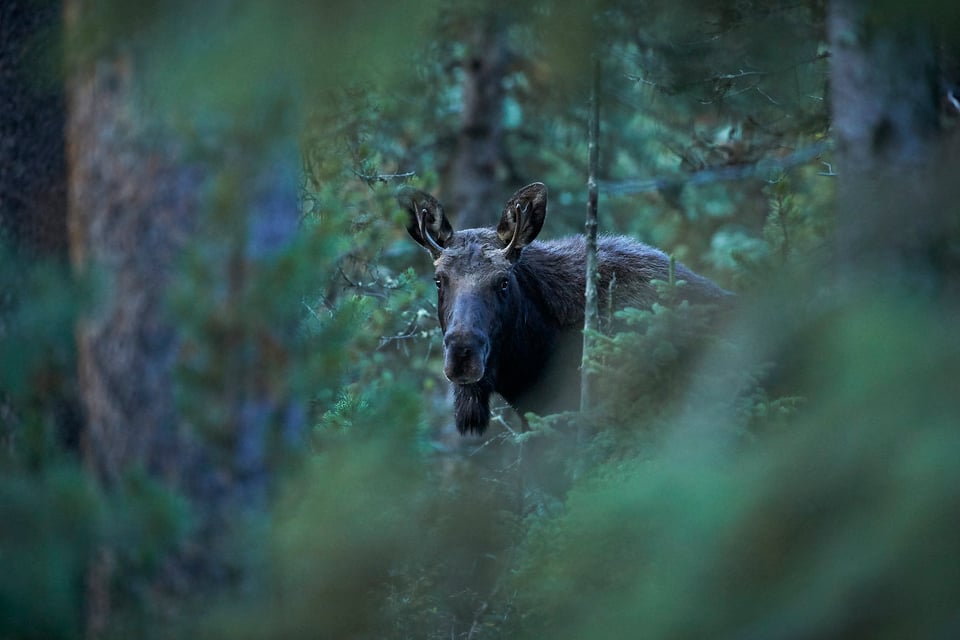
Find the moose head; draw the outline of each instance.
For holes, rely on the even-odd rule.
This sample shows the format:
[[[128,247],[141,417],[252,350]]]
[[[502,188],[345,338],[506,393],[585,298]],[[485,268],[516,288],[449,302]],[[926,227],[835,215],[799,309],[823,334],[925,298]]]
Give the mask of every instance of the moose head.
[[[504,350],[515,344],[523,336],[517,335],[519,319],[531,315],[526,307],[530,304],[515,268],[524,250],[539,234],[546,216],[547,190],[543,183],[534,183],[520,189],[507,201],[496,229],[482,228],[454,231],[440,203],[431,195],[415,189],[404,189],[397,198],[409,215],[407,230],[416,242],[428,251],[434,259],[439,321],[443,333],[444,375],[463,393],[485,394],[497,387],[503,376],[498,375],[497,366],[503,360]],[[481,409],[478,416],[468,416],[484,422],[482,426],[457,422],[461,430],[474,429],[478,431],[485,427],[489,409]]]

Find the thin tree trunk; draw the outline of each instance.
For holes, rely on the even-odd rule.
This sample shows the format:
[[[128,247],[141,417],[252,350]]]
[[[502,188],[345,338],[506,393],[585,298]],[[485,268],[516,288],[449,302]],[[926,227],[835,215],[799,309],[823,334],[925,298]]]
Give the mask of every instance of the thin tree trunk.
[[[593,347],[592,333],[599,330],[599,308],[597,286],[599,278],[597,259],[598,211],[599,119],[600,64],[598,59],[594,64],[590,103],[590,109],[588,139],[588,193],[585,228],[586,242],[586,261],[585,314],[581,371],[581,388],[580,409],[585,412],[592,407],[594,399],[594,391],[592,387],[592,379],[587,366]]]

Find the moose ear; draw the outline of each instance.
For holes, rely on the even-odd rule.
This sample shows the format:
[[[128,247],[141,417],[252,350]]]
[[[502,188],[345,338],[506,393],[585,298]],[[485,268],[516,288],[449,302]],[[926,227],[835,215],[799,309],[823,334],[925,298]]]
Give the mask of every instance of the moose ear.
[[[436,259],[452,237],[454,232],[445,215],[442,205],[431,194],[409,187],[400,190],[397,195],[397,200],[400,206],[408,212],[407,230],[414,240],[430,252]]]
[[[541,230],[546,216],[547,194],[547,187],[542,183],[537,182],[526,186],[520,189],[508,200],[497,228],[498,235],[506,247],[505,251],[510,259],[516,259],[519,255],[520,250],[535,239]]]

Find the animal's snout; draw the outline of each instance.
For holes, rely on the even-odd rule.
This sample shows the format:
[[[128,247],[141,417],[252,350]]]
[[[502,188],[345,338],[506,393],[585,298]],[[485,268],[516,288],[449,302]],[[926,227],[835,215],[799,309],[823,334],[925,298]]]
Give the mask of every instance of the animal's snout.
[[[470,384],[478,381],[484,376],[486,361],[489,351],[489,342],[483,334],[473,331],[456,331],[446,334],[443,339],[445,356],[444,373],[448,380],[457,384]]]

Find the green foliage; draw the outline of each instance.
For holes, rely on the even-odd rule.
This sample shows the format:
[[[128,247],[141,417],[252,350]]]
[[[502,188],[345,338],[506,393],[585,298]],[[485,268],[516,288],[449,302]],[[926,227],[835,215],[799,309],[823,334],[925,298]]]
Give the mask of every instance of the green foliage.
[[[5,568],[0,574],[0,638],[81,638],[82,586],[86,559],[100,536],[105,523],[104,505],[88,477],[77,467],[59,466],[43,474],[16,473],[7,468],[0,476],[0,563]]]
[[[0,476],[0,618],[0,638],[79,638],[83,636],[87,577],[93,557],[109,548],[125,586],[117,590],[131,611],[142,613],[148,606],[142,593],[134,597],[129,586],[151,575],[184,537],[190,523],[188,510],[174,490],[138,471],[122,476],[108,492],[79,464],[76,451],[80,417],[77,397],[75,328],[79,312],[100,286],[75,280],[61,263],[24,261],[22,256],[3,255],[2,290],[6,293],[0,317]]]
[[[104,543],[117,554],[117,561],[121,568],[119,573],[126,580],[138,577],[148,577],[163,561],[173,548],[182,541],[194,526],[192,513],[185,498],[150,476],[143,469],[135,469],[126,474],[120,481],[119,485],[107,497],[109,511],[107,525],[104,529]]]
[[[385,384],[361,403],[347,399],[337,404],[338,418],[325,421],[315,434],[318,453],[309,462],[274,511],[274,525],[265,544],[269,547],[262,589],[222,608],[203,623],[204,637],[316,637],[319,630],[332,637],[402,637],[439,638],[474,615],[478,597],[490,598],[507,567],[508,549],[517,539],[516,521],[501,485],[482,482],[474,469],[464,466],[444,469],[416,446],[420,399],[408,383]],[[338,419],[348,412],[350,421]]]
[[[959,407],[949,388],[956,375],[957,342],[951,338],[947,316],[933,306],[898,300],[893,304],[849,303],[800,348],[819,352],[822,369],[809,372],[816,397],[785,430],[769,434],[753,446],[717,453],[668,437],[657,451],[602,467],[571,491],[562,516],[539,523],[528,536],[524,563],[515,580],[526,614],[522,627],[526,637],[701,637],[718,634],[862,637],[928,636],[952,624],[952,603],[957,597],[958,544],[953,533],[960,516],[949,497],[958,479],[953,459],[960,445],[954,423]],[[670,432],[694,437],[683,424],[674,424]]]
[[[43,465],[58,454],[58,442],[65,420],[64,414],[75,400],[75,374],[71,368],[75,362],[74,323],[77,311],[87,295],[81,286],[71,280],[64,266],[51,262],[23,263],[4,249],[0,255],[0,345],[0,435],[0,461],[17,450],[17,458],[29,459],[34,465]]]
[[[84,470],[73,462],[49,462],[42,471],[28,470],[18,465],[7,466],[0,474],[0,563],[5,568],[0,575],[0,638],[80,638],[84,627],[85,587],[91,561],[98,552],[116,553],[114,571],[125,583],[120,601],[128,613],[144,611],[151,606],[143,593],[135,594],[128,590],[132,584],[150,575],[185,536],[190,521],[184,502],[168,488],[138,472],[121,479],[121,485],[109,494],[104,493]]]
[[[671,428],[673,414],[690,394],[699,393],[697,410],[701,415],[736,416],[736,423],[724,426],[741,437],[747,435],[752,417],[773,412],[782,415],[791,402],[773,400],[774,408],[760,384],[765,364],[744,362],[745,343],[734,336],[721,334],[732,301],[715,304],[689,303],[684,293],[687,282],[673,279],[673,270],[669,281],[653,280],[659,299],[650,309],[630,308],[614,312],[609,333],[596,335],[588,367],[598,378],[598,403],[603,422],[614,428],[605,435],[618,434],[614,449],[623,452],[634,446],[644,446],[662,430]],[[705,354],[716,360],[741,363],[738,367],[704,365]]]
[[[716,246],[713,260],[719,267],[735,265],[734,278],[739,286],[752,290],[764,286],[772,276],[781,277],[784,272],[809,272],[821,265],[832,250],[827,244],[834,227],[829,199],[833,190],[825,186],[815,190],[810,183],[812,170],[808,168],[801,172],[798,180],[786,174],[779,174],[763,188],[768,202],[767,214],[761,230],[762,239],[748,238],[741,234],[739,238],[724,238],[727,247]]]
[[[423,481],[422,467],[417,464],[412,428],[417,423],[417,407],[411,395],[395,387],[376,403],[358,411],[366,420],[362,438],[325,429],[319,453],[307,465],[293,489],[276,508],[276,527],[268,541],[267,582],[269,593],[265,601],[260,594],[239,608],[229,607],[222,617],[210,623],[227,637],[315,637],[318,629],[333,637],[372,635],[390,625],[381,601],[397,560],[416,553],[417,534],[415,524]],[[358,419],[353,426],[359,430],[362,425]]]

